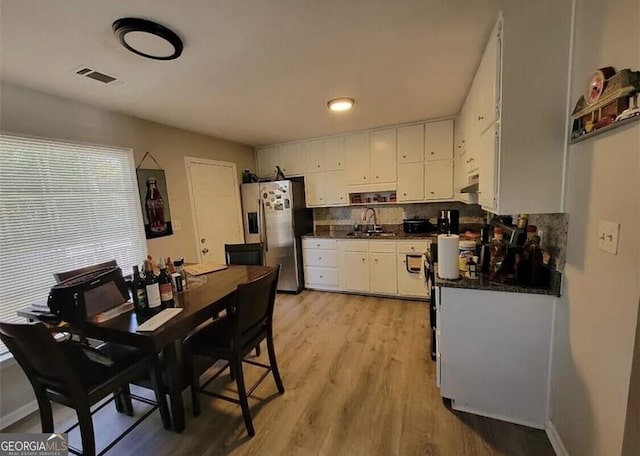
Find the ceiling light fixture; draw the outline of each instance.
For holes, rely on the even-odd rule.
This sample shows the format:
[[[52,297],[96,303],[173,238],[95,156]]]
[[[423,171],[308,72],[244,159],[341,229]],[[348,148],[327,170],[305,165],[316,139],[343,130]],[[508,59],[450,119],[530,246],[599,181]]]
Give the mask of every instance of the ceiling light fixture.
[[[115,21],[112,26],[114,32],[123,46],[130,51],[144,57],[157,60],[172,60],[177,58],[181,55],[183,48],[183,43],[176,33],[169,29],[159,24],[148,20],[136,18],[123,18]]]
[[[346,111],[352,108],[355,102],[353,98],[345,97],[341,97],[339,98],[335,98],[328,101],[327,105],[330,110],[335,111]]]

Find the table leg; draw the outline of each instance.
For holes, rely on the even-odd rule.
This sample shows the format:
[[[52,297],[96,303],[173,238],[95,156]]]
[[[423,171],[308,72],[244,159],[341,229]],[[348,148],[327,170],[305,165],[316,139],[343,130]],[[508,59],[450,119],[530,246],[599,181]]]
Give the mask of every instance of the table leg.
[[[182,386],[180,368],[175,343],[170,343],[163,350],[163,356],[165,363],[165,371],[168,382],[172,419],[174,430],[179,433],[183,432],[185,427],[184,404],[182,398]]]

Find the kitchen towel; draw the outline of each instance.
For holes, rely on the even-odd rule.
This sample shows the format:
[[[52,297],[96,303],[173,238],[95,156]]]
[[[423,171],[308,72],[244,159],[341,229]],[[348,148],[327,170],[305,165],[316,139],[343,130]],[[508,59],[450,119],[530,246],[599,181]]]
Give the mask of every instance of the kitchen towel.
[[[441,234],[438,237],[438,276],[443,279],[459,279],[459,270],[458,265],[459,253],[458,249],[459,239],[459,235]]]

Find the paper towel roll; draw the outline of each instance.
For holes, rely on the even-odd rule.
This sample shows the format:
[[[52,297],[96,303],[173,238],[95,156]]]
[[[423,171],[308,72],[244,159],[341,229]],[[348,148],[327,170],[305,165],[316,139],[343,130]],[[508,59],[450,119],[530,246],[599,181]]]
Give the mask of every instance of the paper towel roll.
[[[458,262],[459,254],[458,248],[459,240],[459,235],[441,234],[438,237],[438,276],[443,279],[459,279],[459,273]]]

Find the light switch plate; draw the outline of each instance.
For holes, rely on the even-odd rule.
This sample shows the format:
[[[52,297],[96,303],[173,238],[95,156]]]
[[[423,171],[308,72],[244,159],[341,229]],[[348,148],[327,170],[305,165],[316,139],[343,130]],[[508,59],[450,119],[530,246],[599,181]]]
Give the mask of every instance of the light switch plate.
[[[172,221],[172,227],[174,231],[180,231],[182,228],[181,220],[176,219]]]
[[[599,249],[612,254],[617,255],[620,224],[616,222],[604,221],[600,220],[598,226],[598,247]]]

